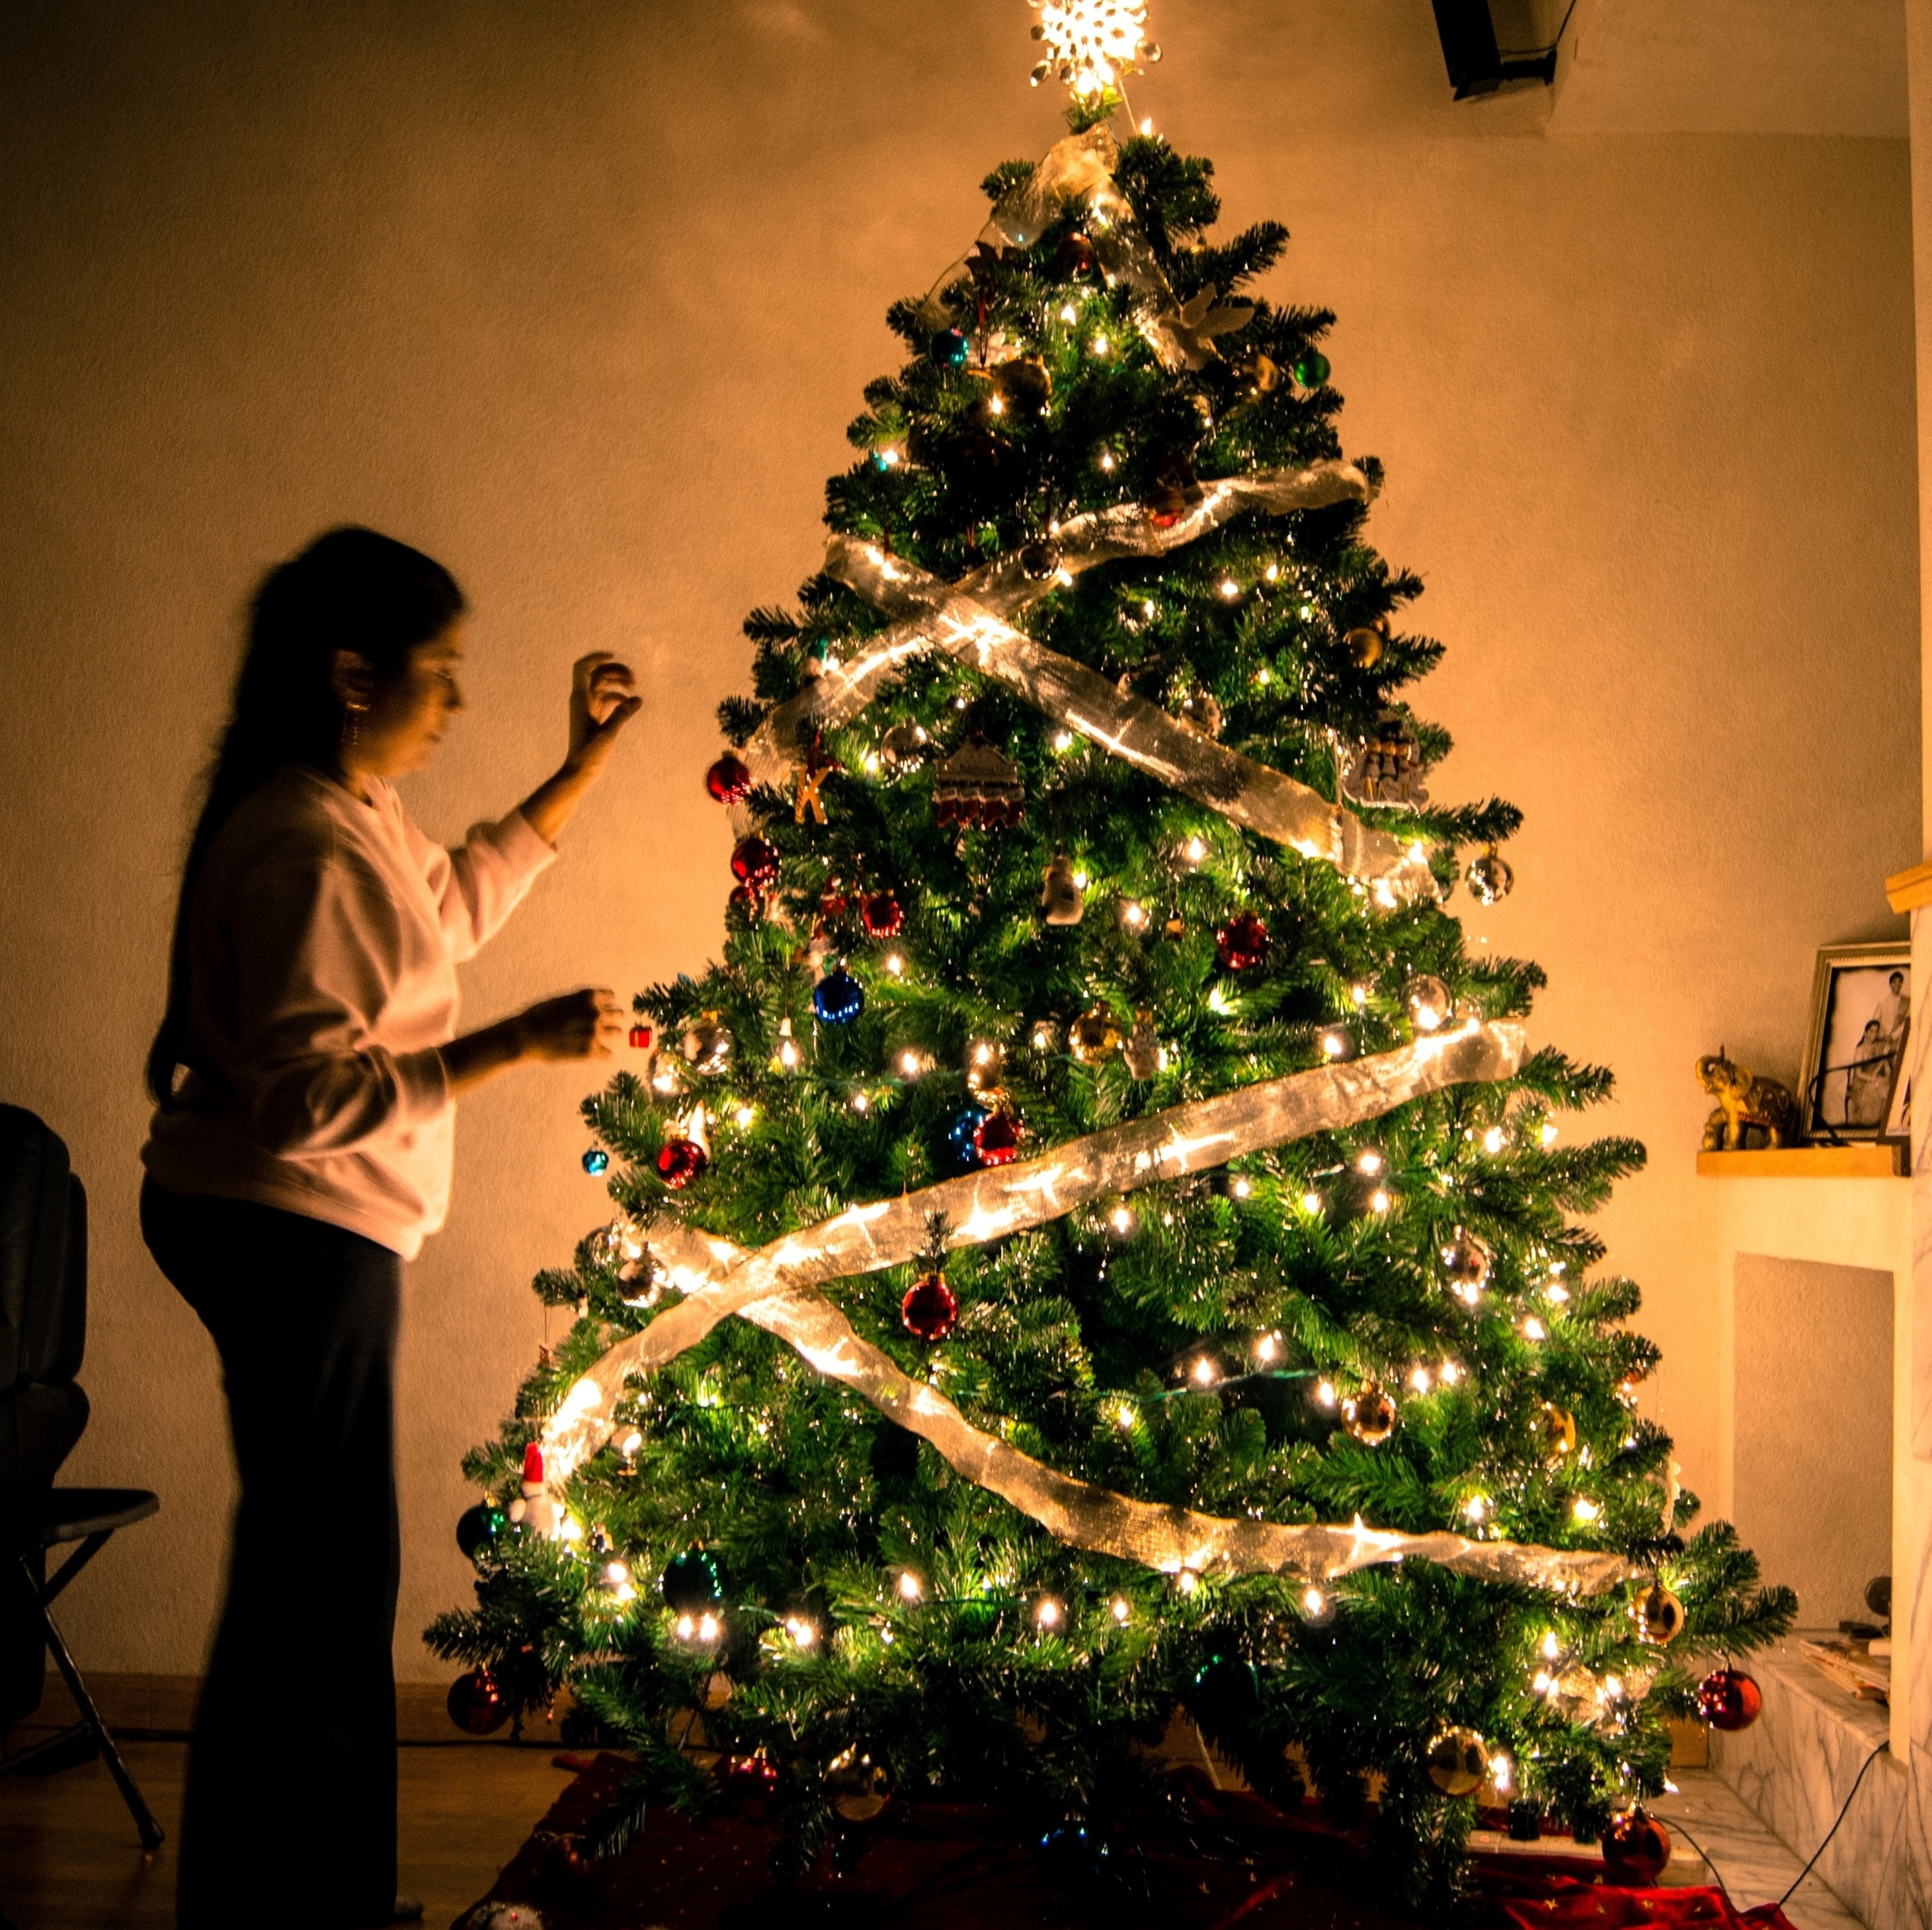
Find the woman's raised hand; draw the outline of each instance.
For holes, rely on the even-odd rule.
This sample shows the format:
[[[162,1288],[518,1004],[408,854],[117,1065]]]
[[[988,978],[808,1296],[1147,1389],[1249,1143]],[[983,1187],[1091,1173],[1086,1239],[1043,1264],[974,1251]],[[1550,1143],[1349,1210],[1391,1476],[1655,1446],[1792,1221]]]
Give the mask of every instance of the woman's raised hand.
[[[617,735],[642,707],[631,669],[607,652],[593,652],[578,659],[573,667],[570,713],[569,763],[588,777],[600,774],[613,748]]]
[[[516,1021],[522,1058],[549,1062],[610,1057],[623,1036],[625,1022],[622,1010],[613,992],[608,988],[585,988],[540,1002],[527,1009]]]
[[[602,775],[620,732],[643,706],[630,669],[607,652],[593,652],[574,664],[570,705],[570,748],[562,767],[522,803],[522,815],[541,837],[554,845],[586,792]]]

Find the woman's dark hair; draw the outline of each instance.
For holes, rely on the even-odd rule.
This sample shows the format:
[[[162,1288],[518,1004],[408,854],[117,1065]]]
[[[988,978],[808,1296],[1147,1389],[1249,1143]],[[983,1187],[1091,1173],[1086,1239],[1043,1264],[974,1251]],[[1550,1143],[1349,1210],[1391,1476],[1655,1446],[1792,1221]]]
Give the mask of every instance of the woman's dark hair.
[[[335,651],[356,651],[373,665],[380,689],[405,672],[412,649],[438,636],[466,607],[461,591],[446,568],[416,549],[367,528],[349,526],[330,531],[266,574],[252,601],[245,652],[184,865],[171,949],[167,1006],[147,1058],[146,1084],[157,1105],[170,1105],[186,1026],[190,907],[199,871],[219,830],[242,801],[270,776],[292,763],[333,768],[343,729],[344,710],[329,682]]]

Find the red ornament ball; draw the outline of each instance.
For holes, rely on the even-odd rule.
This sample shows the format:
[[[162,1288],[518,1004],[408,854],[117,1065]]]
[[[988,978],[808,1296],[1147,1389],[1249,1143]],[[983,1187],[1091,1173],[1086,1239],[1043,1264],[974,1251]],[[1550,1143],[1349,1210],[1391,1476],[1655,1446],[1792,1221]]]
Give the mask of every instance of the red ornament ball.
[[[727,899],[727,910],[741,915],[748,922],[757,922],[764,917],[764,902],[761,892],[750,884],[741,884],[734,887]]]
[[[1083,233],[1075,231],[1064,237],[1055,250],[1054,266],[1059,273],[1069,278],[1084,280],[1092,277],[1096,266],[1096,254],[1091,240]]]
[[[1640,1805],[1613,1819],[1601,1838],[1607,1882],[1625,1886],[1653,1886],[1670,1860],[1672,1845],[1667,1830]]]
[[[895,894],[888,891],[869,895],[862,902],[861,911],[864,926],[869,936],[876,939],[890,938],[899,934],[903,927],[905,915],[903,907]]]
[[[958,1310],[957,1298],[937,1272],[921,1276],[907,1292],[901,1303],[901,1321],[906,1329],[924,1342],[935,1343],[946,1340],[955,1324]]]
[[[734,1806],[751,1806],[758,1811],[775,1791],[781,1778],[777,1765],[762,1753],[748,1755],[722,1756],[716,1772],[722,1784],[727,1801]]]
[[[1019,1122],[1004,1113],[994,1112],[980,1121],[973,1132],[973,1148],[981,1166],[997,1167],[1012,1162],[1018,1156],[1021,1132]]]
[[[449,1687],[446,1707],[454,1723],[468,1733],[479,1735],[491,1733],[509,1719],[512,1712],[509,1702],[494,1673],[486,1667],[480,1667],[457,1678]]]
[[[633,1024],[628,1030],[628,1043],[633,1049],[648,1050],[653,1044],[654,1034],[652,1027],[641,1022]]]
[[[752,773],[743,761],[732,753],[727,752],[711,765],[706,774],[706,786],[710,795],[718,802],[727,805],[738,804],[748,795],[753,782]]]
[[[1264,962],[1267,955],[1269,934],[1258,916],[1250,912],[1236,913],[1216,932],[1216,956],[1223,969],[1245,971]]]
[[[753,835],[740,841],[732,853],[731,868],[734,876],[743,883],[760,888],[777,879],[780,857],[774,847],[762,838]]]
[[[1702,1719],[1715,1729],[1730,1733],[1748,1728],[1758,1718],[1762,1704],[1761,1691],[1754,1679],[1744,1670],[1728,1666],[1710,1672],[1699,1684],[1697,1695],[1698,1712]]]
[[[665,1141],[655,1159],[657,1173],[666,1187],[678,1190],[703,1176],[709,1165],[709,1156],[704,1146],[693,1140],[680,1138]]]

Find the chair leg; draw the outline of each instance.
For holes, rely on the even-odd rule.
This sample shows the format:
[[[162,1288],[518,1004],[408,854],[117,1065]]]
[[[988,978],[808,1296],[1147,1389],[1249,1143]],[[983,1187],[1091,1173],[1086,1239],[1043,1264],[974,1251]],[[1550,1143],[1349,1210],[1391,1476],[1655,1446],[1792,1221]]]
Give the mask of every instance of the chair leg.
[[[82,1725],[92,1737],[134,1821],[144,1849],[151,1853],[165,1842],[165,1834],[155,1819],[118,1751],[44,1601],[39,1601],[39,1613],[49,1648],[80,1713]]]

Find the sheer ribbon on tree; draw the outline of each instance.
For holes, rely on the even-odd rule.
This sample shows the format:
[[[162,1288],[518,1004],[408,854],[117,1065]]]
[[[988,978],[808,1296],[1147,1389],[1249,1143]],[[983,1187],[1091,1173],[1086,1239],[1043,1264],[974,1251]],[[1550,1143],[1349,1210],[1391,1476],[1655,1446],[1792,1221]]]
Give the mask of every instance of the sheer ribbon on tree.
[[[1427,863],[1403,841],[1373,828],[1299,781],[1232,751],[1016,628],[1016,618],[1054,590],[1108,561],[1163,555],[1192,543],[1243,512],[1280,515],[1349,501],[1367,505],[1376,493],[1369,476],[1355,464],[1328,459],[1295,471],[1265,471],[1203,482],[1199,497],[1163,527],[1141,503],[1125,503],[1072,518],[1053,531],[1051,543],[1001,557],[950,586],[877,546],[837,534],[829,542],[826,571],[897,620],[849,663],[829,663],[793,698],[774,708],[746,747],[754,767],[775,781],[815,734],[856,716],[913,658],[937,650],[1005,684],[1050,718],[1244,827],[1373,885],[1384,905],[1436,892]],[[1083,202],[1105,277],[1132,295],[1139,325],[1165,366],[1199,366],[1215,354],[1211,335],[1247,321],[1251,310],[1179,307],[1113,175],[1119,151],[1105,125],[1063,139],[999,203],[983,237],[1001,245],[1031,247],[1065,205]]]
[[[1124,558],[1162,554],[1250,510],[1272,514],[1373,497],[1369,478],[1352,464],[1325,461],[1300,470],[1263,472],[1212,480],[1171,528],[1156,528],[1140,504],[1123,504],[1070,520],[1055,537],[1050,565],[1029,573],[1019,554],[1003,557],[950,586],[876,545],[836,534],[827,542],[827,572],[898,619],[848,663],[829,664],[795,696],[771,712],[747,747],[754,764],[774,779],[814,733],[849,721],[916,657],[937,650],[1010,687],[1041,712],[1234,822],[1373,885],[1383,905],[1436,893],[1433,875],[1410,844],[1365,825],[1354,814],[1291,777],[1232,751],[1162,709],[1034,640],[1012,621],[1050,592],[1097,565]]]
[[[949,1246],[979,1245],[1046,1224],[1080,1206],[1305,1136],[1380,1116],[1428,1091],[1512,1076],[1521,1062],[1525,1039],[1518,1023],[1473,1021],[1393,1052],[1257,1083],[1110,1128],[1010,1167],[978,1171],[898,1199],[860,1205],[753,1252],[685,1226],[653,1233],[654,1258],[686,1298],[611,1349],[574,1385],[545,1427],[546,1468],[558,1482],[606,1441],[626,1379],[659,1370],[733,1313],[788,1340],[814,1368],[855,1388],[899,1424],[929,1440],[961,1473],[1008,1499],[1064,1541],[1168,1571],[1285,1572],[1324,1578],[1401,1557],[1428,1559],[1487,1578],[1590,1593],[1614,1586],[1634,1571],[1615,1554],[1472,1540],[1446,1532],[1412,1536],[1352,1526],[1295,1526],[1218,1518],[1134,1500],[1057,1472],[971,1424],[932,1387],[912,1380],[860,1336],[816,1288],[832,1280],[909,1261],[927,1244],[931,1215],[946,1216]]]

